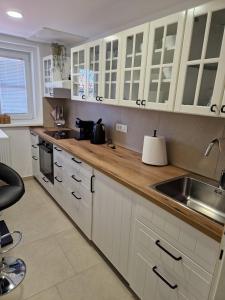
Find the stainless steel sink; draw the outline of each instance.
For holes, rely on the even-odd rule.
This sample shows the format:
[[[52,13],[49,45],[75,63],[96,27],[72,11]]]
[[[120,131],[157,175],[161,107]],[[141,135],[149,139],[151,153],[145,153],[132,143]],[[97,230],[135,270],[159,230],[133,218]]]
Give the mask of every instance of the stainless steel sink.
[[[217,187],[198,180],[189,176],[183,176],[154,185],[153,188],[158,191],[178,202],[186,206],[211,218],[220,223],[225,224],[225,191]]]

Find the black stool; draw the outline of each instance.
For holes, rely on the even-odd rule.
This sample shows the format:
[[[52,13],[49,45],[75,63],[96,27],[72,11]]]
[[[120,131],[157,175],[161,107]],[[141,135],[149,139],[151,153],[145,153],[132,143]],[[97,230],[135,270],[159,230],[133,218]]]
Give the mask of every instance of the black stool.
[[[8,293],[18,286],[23,280],[25,276],[26,272],[26,266],[24,262],[20,259],[12,257],[4,257],[1,255],[12,249],[18,245],[22,237],[22,233],[18,231],[14,231],[0,236],[0,242],[1,248],[0,252],[1,256],[0,262],[0,296]],[[0,211],[1,211],[11,206],[17,202],[23,195],[25,191],[23,181],[19,174],[7,165],[0,163],[0,179],[5,184],[0,186]],[[10,246],[5,250],[3,246],[5,240],[10,239],[9,238],[15,241],[17,237],[17,242]]]

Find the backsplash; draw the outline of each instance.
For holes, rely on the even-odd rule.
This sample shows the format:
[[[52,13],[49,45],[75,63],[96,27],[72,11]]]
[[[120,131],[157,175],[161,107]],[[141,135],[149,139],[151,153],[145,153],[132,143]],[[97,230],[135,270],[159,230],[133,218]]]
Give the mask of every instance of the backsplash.
[[[225,136],[225,120],[221,118],[205,117],[181,114],[144,110],[131,108],[112,106],[102,104],[79,102],[68,100],[56,100],[65,105],[64,106],[67,122],[67,126],[74,128],[75,118],[79,116],[81,119],[98,121],[96,120],[101,117],[107,129],[107,137],[111,137],[114,143],[136,151],[141,153],[143,144],[144,135],[152,135],[154,129],[158,129],[158,134],[166,137],[169,163],[213,179],[218,179],[221,171],[225,166],[225,146],[220,154],[217,145],[213,148],[208,158],[204,158],[204,152],[208,144],[213,138]],[[115,131],[115,122],[127,124],[129,130],[126,134]],[[50,111],[50,105],[56,105],[55,100],[45,100],[49,102],[44,104]],[[45,126],[53,126],[49,121],[49,117],[45,116]]]

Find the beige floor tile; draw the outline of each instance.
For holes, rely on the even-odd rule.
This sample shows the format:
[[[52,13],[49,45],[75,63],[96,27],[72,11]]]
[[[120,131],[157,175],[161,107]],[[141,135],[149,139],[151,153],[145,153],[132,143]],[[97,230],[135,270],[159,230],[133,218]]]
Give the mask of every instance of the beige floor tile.
[[[69,264],[68,260],[62,250],[59,246],[54,238],[46,238],[29,244],[20,246],[14,249],[11,253],[14,256],[22,258],[25,262],[27,266],[27,273],[25,278],[23,282],[20,287],[17,288],[21,290],[21,299],[25,299],[30,297],[44,290],[49,288],[58,283],[74,275],[73,267]]]
[[[49,289],[42,292],[38,294],[33,296],[33,297],[26,299],[29,300],[62,300],[56,288],[57,287],[53,287]]]
[[[65,253],[69,261],[73,267],[75,272],[78,273],[87,269],[103,261],[102,259],[96,251],[81,235],[76,229],[75,229],[64,232],[63,232],[57,235],[56,237],[59,244]]]
[[[25,181],[26,191],[25,195],[18,203],[6,210],[3,215],[4,220],[6,221],[10,230],[20,230],[23,234],[23,239],[22,243],[24,244],[38,240],[69,229],[73,228],[73,226],[69,219],[66,217],[59,207],[55,204],[53,199],[33,180]]]
[[[63,300],[119,300],[130,300],[134,299],[133,295],[127,289],[108,266],[105,264],[100,264],[91,268],[86,271],[79,274],[62,283],[57,285],[58,290]]]

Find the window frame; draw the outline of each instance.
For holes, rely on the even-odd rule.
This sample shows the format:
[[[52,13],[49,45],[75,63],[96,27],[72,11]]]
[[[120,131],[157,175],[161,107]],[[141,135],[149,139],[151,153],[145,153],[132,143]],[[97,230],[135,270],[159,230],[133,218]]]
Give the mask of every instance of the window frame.
[[[29,57],[29,69],[26,75],[30,74],[29,78],[32,96],[32,99],[29,99],[28,100],[28,114],[10,114],[11,118],[11,124],[0,125],[5,127],[20,126],[24,126],[43,125],[43,109],[42,88],[41,71],[40,54],[40,50],[39,45],[34,43],[16,39],[5,37],[0,35],[0,50],[10,53],[18,53],[25,56]],[[6,57],[10,57],[7,54]],[[26,96],[30,98],[28,95]]]

